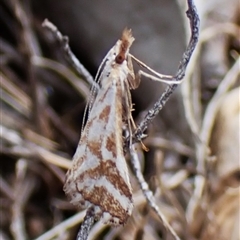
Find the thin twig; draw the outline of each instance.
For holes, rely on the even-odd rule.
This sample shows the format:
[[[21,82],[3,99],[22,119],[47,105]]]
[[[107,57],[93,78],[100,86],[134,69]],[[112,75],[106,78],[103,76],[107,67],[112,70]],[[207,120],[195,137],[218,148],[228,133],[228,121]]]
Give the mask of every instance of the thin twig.
[[[195,50],[191,60],[188,66],[188,70],[186,75],[185,80],[182,85],[181,89],[183,100],[184,109],[187,122],[192,132],[196,136],[198,136],[197,140],[199,140],[200,127],[202,116],[197,116],[196,113],[197,113],[196,108],[200,110],[200,101],[194,101],[193,97],[194,95],[196,100],[196,96],[196,91],[200,92],[200,89],[196,89],[190,85],[191,83],[196,85],[197,83],[192,83],[193,77],[196,73],[199,59],[201,55],[202,45],[207,41],[215,37],[220,34],[227,34],[232,36],[238,39],[238,33],[240,32],[240,28],[236,25],[230,23],[226,23],[222,24],[218,24],[205,29],[201,32],[198,44]],[[200,88],[200,85],[197,87]]]
[[[56,72],[64,77],[64,81],[65,80],[77,90],[79,94],[85,98],[87,98],[87,97],[89,94],[90,93],[89,88],[85,82],[79,80],[81,80],[75,74],[74,72],[73,72],[68,68],[64,65],[55,61],[42,57],[34,56],[32,59],[34,65],[41,67],[50,69]]]
[[[102,232],[103,233],[108,227],[109,229],[109,226],[105,224],[104,225],[101,221],[97,221],[99,222],[96,222],[96,225],[95,223],[91,230],[88,237],[88,240],[93,240],[98,239]],[[121,227],[117,227],[119,228],[113,228],[110,230],[114,229],[118,231],[121,230]]]
[[[64,221],[59,224],[48,231],[46,232],[42,235],[35,239],[36,240],[48,240],[52,239],[57,236],[62,232],[72,228],[72,227],[77,225],[78,224],[83,220],[85,213],[85,211],[81,211],[83,212],[78,213]]]
[[[199,19],[196,8],[192,0],[188,0],[188,5],[187,16],[190,20],[191,32],[191,37],[187,48],[182,57],[182,59],[179,66],[176,74],[173,78],[173,80],[181,81],[185,75],[185,72],[190,59],[198,41],[199,33]],[[175,84],[168,86],[164,93],[161,96],[158,101],[154,104],[153,108],[149,110],[145,117],[138,126],[135,132],[134,131],[133,137],[134,141],[141,140],[142,137],[144,132],[147,128],[148,126],[153,120],[164,106],[176,88],[177,88],[178,84]]]
[[[240,62],[240,58],[239,58],[228,72],[225,77],[220,84],[216,92],[213,97],[209,103],[205,112],[204,118],[200,134],[200,138],[202,142],[199,143],[197,149],[197,171],[202,173],[206,173],[206,159],[208,155],[208,147],[211,134],[213,125],[216,117],[217,112],[219,108],[219,101],[222,96],[234,85],[239,78],[240,72],[239,68]],[[187,209],[187,218],[189,222],[193,221],[195,214],[194,214],[199,205],[200,200],[205,188],[206,180],[203,176],[198,175],[195,179],[195,187],[194,192],[189,202]]]
[[[10,229],[15,239],[24,240],[28,238],[27,235],[25,227],[25,217],[24,210],[31,195],[33,191],[35,184],[35,178],[31,178],[27,176],[24,175],[26,175],[26,171],[27,163],[25,159],[21,159],[17,162],[16,167],[16,177],[14,189],[14,201],[12,207],[12,220]]]
[[[35,124],[36,129],[41,132],[41,125],[40,121],[41,117],[41,110],[37,92],[38,88],[38,84],[36,80],[36,77],[32,62],[31,60],[32,56],[36,55],[40,55],[40,48],[39,48],[37,40],[33,32],[30,19],[30,12],[26,13],[24,8],[23,10],[22,5],[19,0],[11,0],[12,6],[13,6],[15,15],[21,25],[21,31],[20,35],[21,39],[20,44],[22,44],[21,48],[25,50],[25,61],[27,72],[27,79],[30,85],[31,91],[30,90],[32,101],[32,117]]]
[[[69,169],[71,165],[71,161],[68,159],[56,154],[51,152],[44,147],[44,148],[33,143],[28,141],[28,140],[22,138],[22,136],[17,132],[4,126],[0,125],[0,139],[5,141],[9,144],[13,146],[10,150],[9,153],[16,156],[29,158],[34,156],[38,156],[43,160],[47,162],[65,169]],[[1,147],[0,152],[0,153],[4,153],[5,149]]]
[[[240,72],[240,56],[232,67],[228,72],[220,84],[216,92],[211,100],[208,105],[204,115],[202,127],[200,135],[201,140],[205,143],[204,144],[208,146],[212,130],[213,125],[215,120],[218,109],[219,103],[220,98],[239,80]],[[201,165],[204,160],[206,156],[201,154],[206,151],[199,150],[199,154],[197,154],[199,165],[197,169],[200,173],[206,169]]]
[[[149,137],[144,141],[144,145],[145,144],[150,147],[150,146],[153,147],[161,148],[173,151],[185,156],[194,157],[195,155],[195,154],[194,150],[186,145],[185,145],[180,142],[175,142],[156,136],[158,137]]]
[[[20,87],[19,87],[10,80],[5,74],[1,72],[1,88],[4,89],[11,95],[15,98],[17,102],[21,102],[21,106],[22,105],[29,111],[31,108],[31,102],[27,94],[20,89]]]
[[[142,174],[140,165],[138,157],[134,144],[130,147],[131,164],[133,168],[134,173],[139,183],[141,189],[149,205],[154,211],[158,216],[160,220],[166,231],[170,233],[176,240],[180,240],[180,239],[177,235],[173,229],[169,224],[164,215],[160,210],[154,201],[154,197],[152,192],[153,191],[149,190],[149,187]]]
[[[68,42],[69,42],[68,37],[62,35],[60,31],[58,30],[56,26],[47,19],[46,18],[42,24],[42,26],[46,28],[52,32],[55,38],[60,44],[64,51],[68,61],[72,64],[73,68],[82,76],[87,80],[90,85],[96,85],[96,84],[93,77],[92,76],[88,71],[80,62],[73,53],[70,48]],[[97,86],[96,86],[97,88],[99,87]]]
[[[9,198],[10,200],[14,200],[14,197],[13,190],[9,185],[2,177],[0,174],[0,192]]]

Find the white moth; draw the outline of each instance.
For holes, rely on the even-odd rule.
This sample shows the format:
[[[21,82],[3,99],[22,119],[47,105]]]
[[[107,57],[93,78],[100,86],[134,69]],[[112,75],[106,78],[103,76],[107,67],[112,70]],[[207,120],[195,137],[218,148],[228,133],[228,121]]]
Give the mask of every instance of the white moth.
[[[129,56],[129,49],[134,40],[130,30],[125,29],[121,37],[107,54],[99,68],[96,81],[98,81],[100,85],[97,95],[93,103],[90,103],[90,110],[87,122],[82,132],[78,147],[74,156],[72,166],[67,173],[64,187],[64,191],[71,200],[71,203],[81,208],[85,208],[94,207],[96,216],[101,217],[105,223],[116,225],[124,224],[132,212],[133,206],[132,193],[127,166],[123,151],[123,143],[122,130],[125,124],[128,129],[131,133],[131,126],[130,122],[132,101],[131,100],[130,89],[138,87],[133,73],[131,60]]]

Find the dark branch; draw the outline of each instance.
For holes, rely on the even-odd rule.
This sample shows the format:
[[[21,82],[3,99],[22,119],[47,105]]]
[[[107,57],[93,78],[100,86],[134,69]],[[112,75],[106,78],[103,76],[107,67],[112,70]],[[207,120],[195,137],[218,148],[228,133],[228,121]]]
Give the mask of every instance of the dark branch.
[[[76,240],[87,240],[88,238],[89,233],[94,223],[95,217],[94,208],[92,207],[93,208],[89,208],[87,211],[83,221],[80,227],[80,229],[77,236]]]
[[[176,75],[172,78],[173,82],[175,80],[180,81],[184,78],[187,66],[198,41],[199,35],[199,19],[196,8],[192,0],[188,0],[188,9],[186,13],[190,21],[191,33],[191,37],[188,45],[186,50],[183,55],[179,66]],[[159,112],[165,105],[176,88],[177,88],[178,84],[175,84],[168,86],[165,91],[154,105],[152,109],[149,110],[145,117],[142,121],[138,126],[134,134],[133,135],[133,142],[139,141],[143,138],[143,134],[149,125],[157,115]]]
[[[50,20],[45,19],[43,23],[42,22],[42,26],[46,28],[50,31],[51,31],[55,38],[59,43],[64,51],[66,57],[69,62],[78,73],[82,76],[88,81],[90,85],[96,84],[92,76],[88,71],[79,61],[76,57],[71,50],[69,45],[69,41],[67,36],[63,36],[61,33],[54,24],[49,21]]]

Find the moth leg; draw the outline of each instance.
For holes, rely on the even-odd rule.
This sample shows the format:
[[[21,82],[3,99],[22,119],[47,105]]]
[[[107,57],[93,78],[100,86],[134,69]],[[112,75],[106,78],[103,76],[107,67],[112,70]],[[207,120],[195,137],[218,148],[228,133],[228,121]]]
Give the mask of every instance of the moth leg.
[[[133,126],[134,131],[138,128],[137,127],[131,113],[130,114],[130,118],[129,125],[131,121],[131,125]],[[149,151],[149,150],[142,141],[141,139],[140,141],[141,145],[143,150],[147,152]],[[132,104],[130,112],[134,111],[135,109],[133,107],[134,104]],[[132,141],[132,133],[130,136],[130,144],[132,144],[131,139]],[[134,132],[133,131],[131,129],[130,133]]]
[[[130,120],[134,130],[136,130],[137,127],[131,113],[130,114]],[[133,105],[132,103],[130,111],[131,112],[135,111],[135,109],[133,107],[134,103]]]
[[[136,83],[140,83],[141,76],[144,76],[150,79],[150,80],[167,83],[168,84],[180,84],[182,81],[182,79],[175,79],[177,78],[171,75],[167,75],[161,74],[154,70],[138,59],[131,54],[129,54],[131,58],[135,60],[140,66],[146,69],[153,74],[150,74],[141,70],[140,69],[136,75],[136,80],[135,78]],[[157,76],[154,76],[155,75]]]
[[[140,78],[136,78],[134,72],[132,61],[130,54],[129,54],[127,59],[127,63],[129,71],[129,73],[127,77],[127,81],[130,88],[130,89],[134,89],[138,88],[138,87],[140,83]]]

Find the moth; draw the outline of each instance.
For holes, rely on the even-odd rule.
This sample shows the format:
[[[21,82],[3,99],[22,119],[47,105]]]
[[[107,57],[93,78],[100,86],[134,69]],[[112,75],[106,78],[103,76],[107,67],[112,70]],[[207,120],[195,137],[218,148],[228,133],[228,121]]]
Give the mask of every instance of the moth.
[[[110,50],[105,57],[99,67],[95,81],[99,83],[99,88],[96,98],[90,102],[88,107],[89,111],[88,118],[85,126],[82,131],[79,143],[73,158],[72,167],[67,171],[64,187],[65,194],[70,198],[71,203],[82,209],[93,207],[95,216],[102,219],[105,223],[115,225],[125,224],[132,212],[133,208],[132,192],[128,170],[123,150],[123,141],[122,130],[125,125],[130,133],[132,127],[131,118],[131,111],[132,103],[130,91],[138,86],[138,81],[136,81],[133,70],[131,59],[129,55],[129,50],[134,40],[131,30],[125,29],[122,34],[122,36]]]

